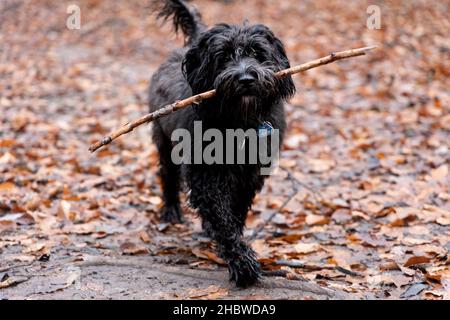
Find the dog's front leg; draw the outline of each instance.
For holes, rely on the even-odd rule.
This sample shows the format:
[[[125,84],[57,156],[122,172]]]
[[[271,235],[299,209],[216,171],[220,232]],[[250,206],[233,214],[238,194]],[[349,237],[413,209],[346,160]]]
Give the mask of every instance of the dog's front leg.
[[[171,223],[183,223],[183,218],[182,211],[180,207],[179,196],[180,180],[179,171],[179,167],[172,162],[171,155],[172,146],[170,139],[165,136],[159,123],[154,123],[153,128],[153,140],[158,148],[160,164],[160,169],[159,173],[162,183],[164,207],[162,209],[160,215],[161,221]]]
[[[247,287],[255,283],[260,275],[260,266],[252,249],[248,247],[242,239],[242,235],[248,206],[236,201],[242,201],[250,203],[252,199],[242,199],[242,195],[237,191],[235,178],[233,180],[233,175],[224,173],[220,174],[208,172],[210,170],[199,170],[196,172],[191,172],[191,176],[189,180],[191,189],[190,198],[191,205],[196,208],[201,216],[205,230],[217,243],[220,256],[227,262],[230,275],[230,280],[235,281],[237,286],[242,287]]]

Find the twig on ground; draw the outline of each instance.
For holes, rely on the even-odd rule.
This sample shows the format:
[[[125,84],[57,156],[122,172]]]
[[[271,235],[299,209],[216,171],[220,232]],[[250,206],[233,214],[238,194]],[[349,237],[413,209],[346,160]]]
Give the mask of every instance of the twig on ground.
[[[30,279],[28,277],[16,276],[12,276],[10,277],[9,277],[5,280],[1,282],[0,283],[0,289],[2,289],[16,285],[26,281]]]
[[[0,273],[6,272],[13,269],[23,267],[27,267],[32,265],[36,262],[34,259],[33,261],[25,263],[14,265],[13,265],[6,267],[0,269]]]
[[[309,271],[315,271],[327,269],[331,270],[335,268],[332,266],[326,266],[310,265],[304,264],[304,263],[297,260],[278,260],[273,263],[274,265],[279,266],[286,266],[292,268],[303,269]]]
[[[157,110],[127,124],[105,137],[101,140],[90,146],[89,151],[94,152],[103,146],[107,145],[120,136],[132,131],[137,127],[141,125],[152,121],[194,104],[198,104],[207,99],[213,98],[216,94],[216,90],[211,90],[206,92],[199,94],[163,107]],[[376,48],[375,46],[361,48],[332,53],[329,55],[312,61],[277,72],[274,76],[281,78],[334,62],[338,60],[364,55],[369,51]]]

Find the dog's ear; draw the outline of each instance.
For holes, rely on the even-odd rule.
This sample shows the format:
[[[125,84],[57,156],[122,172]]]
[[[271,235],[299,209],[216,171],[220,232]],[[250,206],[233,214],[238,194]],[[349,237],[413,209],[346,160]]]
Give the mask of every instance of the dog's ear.
[[[200,48],[198,43],[192,46],[186,53],[183,61],[182,66],[183,73],[185,77],[192,89],[194,94],[199,93],[202,88],[197,88],[201,85],[199,82],[199,78],[202,73],[202,62],[204,59],[202,56],[202,52]]]
[[[271,57],[278,70],[290,68],[290,63],[283,44],[266,25],[258,24],[253,26],[252,27],[252,33],[260,36],[264,37],[273,49],[271,53]],[[278,90],[282,98],[286,99],[294,95],[295,91],[295,86],[291,76],[289,76],[278,80]]]
[[[193,92],[193,94],[197,94],[209,90],[213,89],[215,72],[214,67],[214,62],[210,61],[210,56],[207,48],[207,44],[209,36],[208,35],[204,35],[189,49],[185,55],[182,66],[183,73]]]
[[[272,34],[273,38],[271,39],[272,43],[275,48],[277,52],[276,57],[275,57],[278,61],[279,65],[284,69],[290,68],[290,63],[285,50],[283,43],[276,37]],[[279,92],[283,99],[287,99],[291,97],[295,94],[296,88],[291,76],[290,76],[279,79]]]
[[[230,26],[226,24],[219,24],[203,33],[199,38],[186,53],[183,61],[182,68],[184,74],[193,91],[194,94],[200,93],[209,90],[213,89],[215,78],[217,75],[218,70],[217,65],[217,60],[210,56],[214,53],[213,49],[216,41],[216,37],[224,33],[225,31],[230,29]]]
[[[272,52],[272,58],[274,63],[282,69],[290,68],[290,64],[286,54],[286,52],[283,44],[274,34],[267,26],[260,24],[256,24],[251,27],[250,30],[252,34],[263,37],[271,46],[274,50]]]

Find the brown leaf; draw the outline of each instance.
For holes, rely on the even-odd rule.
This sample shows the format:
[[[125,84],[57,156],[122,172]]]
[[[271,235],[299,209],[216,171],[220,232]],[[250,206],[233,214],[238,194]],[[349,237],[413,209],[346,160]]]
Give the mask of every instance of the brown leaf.
[[[394,261],[389,261],[380,265],[380,270],[384,271],[393,270],[401,270],[397,263]]]
[[[102,231],[98,231],[100,232],[96,232],[92,234],[92,237],[96,239],[101,239],[105,238],[111,234],[106,233],[108,232]]]
[[[17,226],[16,222],[8,220],[0,220],[0,233],[11,230],[14,230],[16,227]]]
[[[27,277],[19,276],[10,276],[12,277],[7,277],[4,281],[0,282],[0,289],[1,289],[13,286],[26,281],[29,279]]]
[[[408,267],[420,264],[429,263],[431,259],[427,257],[423,256],[414,256],[410,258],[405,262],[404,267]]]
[[[449,178],[449,168],[448,164],[444,164],[439,167],[435,169],[431,170],[431,177],[435,180],[442,181]]]
[[[196,257],[209,260],[214,262],[220,265],[226,265],[225,261],[219,257],[213,252],[208,250],[204,250],[196,248],[195,247],[192,251],[192,252]]]
[[[320,250],[320,245],[317,243],[299,243],[294,246],[295,252],[302,254],[308,254]]]
[[[449,226],[450,224],[450,217],[440,217],[436,219],[436,222],[441,225],[444,226]]]
[[[328,171],[332,169],[335,165],[335,161],[330,159],[309,159],[308,162],[309,171],[311,172],[318,173],[323,173]]]
[[[58,207],[57,212],[58,217],[59,217],[66,220],[73,221],[75,220],[76,216],[77,215],[73,212],[71,212],[71,204],[69,201],[61,200]]]
[[[26,249],[22,252],[32,254],[39,254],[41,255],[48,252],[47,242],[36,242],[26,247]]]
[[[287,150],[294,150],[298,149],[301,145],[307,142],[308,142],[308,138],[305,134],[301,133],[297,134],[293,134],[288,137],[284,142],[284,145]]]
[[[150,243],[151,241],[151,239],[146,231],[142,230],[139,234],[140,239],[145,243]]]
[[[427,273],[429,272],[425,273],[425,277],[429,282],[434,283],[441,283],[442,275],[435,273]]]
[[[306,220],[305,221],[308,225],[312,226],[325,225],[329,223],[330,222],[330,218],[328,217],[318,215],[310,214],[306,216]]]
[[[34,195],[26,202],[25,207],[27,210],[34,211],[38,209],[41,203],[41,199],[38,195]]]
[[[4,183],[0,183],[0,192],[7,192],[14,191],[16,188],[15,184],[11,182],[2,182]]]
[[[22,213],[20,217],[16,220],[19,225],[30,225],[35,223],[35,220],[33,216],[27,213]]]
[[[402,241],[402,243],[408,246],[412,246],[417,245],[426,244],[431,242],[431,240],[426,239],[422,239],[409,237],[405,237]]]
[[[209,286],[209,287],[201,289],[192,289],[188,291],[187,298],[192,299],[204,299],[211,300],[216,299],[227,296],[228,294],[228,289],[219,287],[219,286],[214,285]]]
[[[331,217],[333,221],[334,221],[339,224],[342,224],[351,220],[352,219],[352,215],[349,209],[338,209],[336,210],[335,210]]]
[[[140,246],[131,242],[126,242],[121,244],[120,249],[124,255],[134,255],[147,254],[149,253],[149,249],[143,246]]]

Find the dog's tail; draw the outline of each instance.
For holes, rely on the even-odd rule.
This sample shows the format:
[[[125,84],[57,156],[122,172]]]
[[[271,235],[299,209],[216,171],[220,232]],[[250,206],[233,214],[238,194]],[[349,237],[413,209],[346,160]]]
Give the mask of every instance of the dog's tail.
[[[183,33],[186,40],[186,44],[189,44],[206,28],[202,21],[200,13],[193,7],[189,6],[182,0],[153,0],[155,10],[157,13],[157,17],[162,19],[165,21],[172,19],[174,28],[177,33],[180,29]]]

